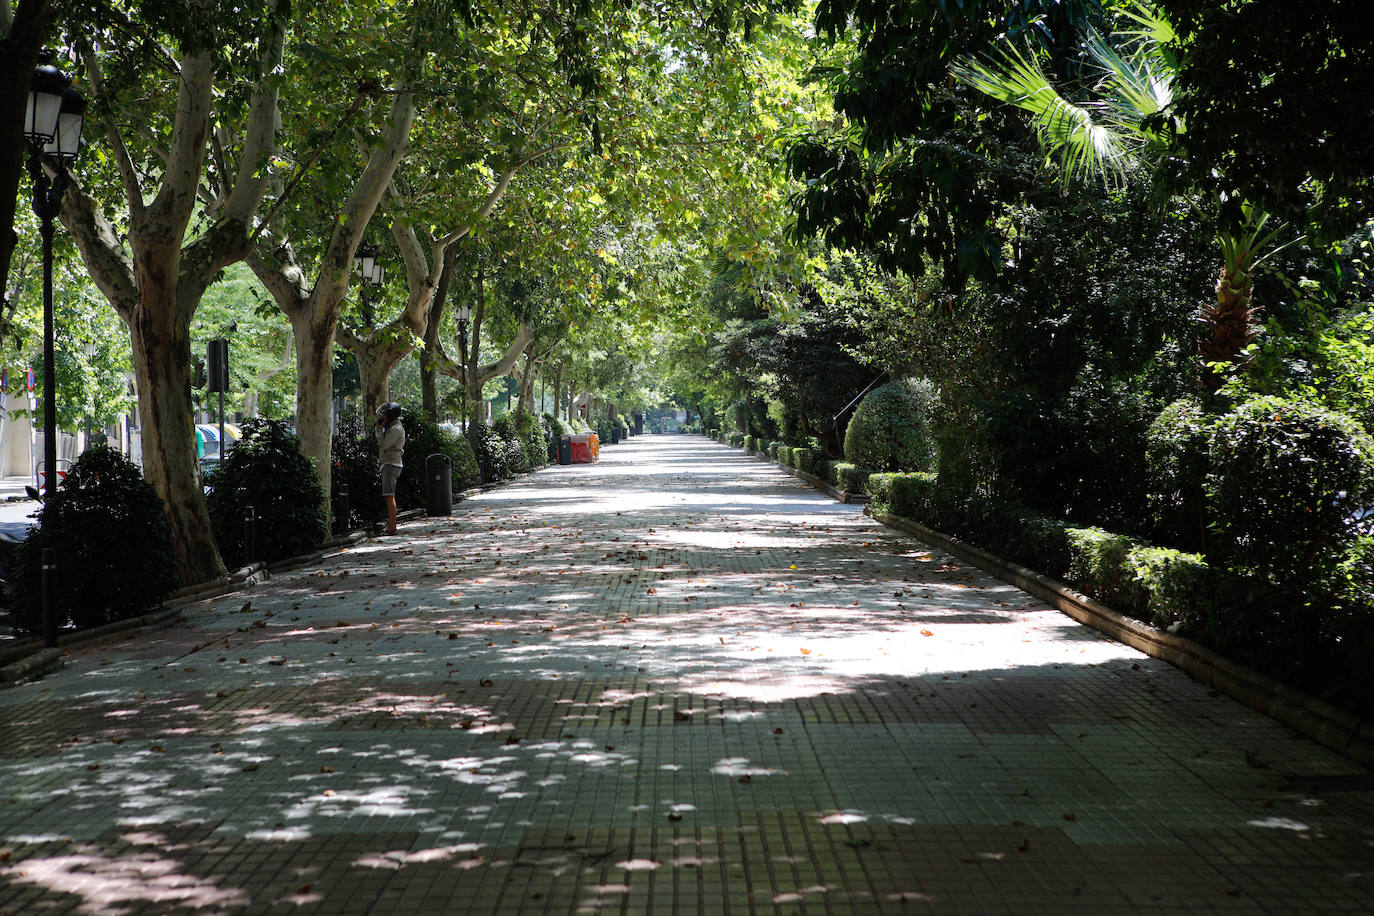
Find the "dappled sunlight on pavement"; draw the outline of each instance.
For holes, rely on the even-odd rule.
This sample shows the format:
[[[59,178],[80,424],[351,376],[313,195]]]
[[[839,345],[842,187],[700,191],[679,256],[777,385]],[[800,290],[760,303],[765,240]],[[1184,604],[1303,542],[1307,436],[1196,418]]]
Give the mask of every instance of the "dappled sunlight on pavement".
[[[604,448],[600,464],[550,468],[460,504],[453,517],[405,523],[402,537],[364,543],[248,590],[187,606],[181,626],[72,652],[62,673],[0,693],[0,913],[320,912],[324,913],[517,912],[841,913],[1118,911],[1365,912],[1374,909],[1374,788],[1367,773],[1004,584],[813,492],[769,465],[698,437],[658,436]]]

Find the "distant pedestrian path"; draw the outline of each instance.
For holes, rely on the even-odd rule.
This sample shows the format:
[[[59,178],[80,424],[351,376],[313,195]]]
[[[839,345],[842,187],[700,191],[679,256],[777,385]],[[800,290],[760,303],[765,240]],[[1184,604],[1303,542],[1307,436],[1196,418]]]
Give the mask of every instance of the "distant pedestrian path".
[[[550,468],[456,506],[454,517],[402,523],[402,536],[367,543],[249,590],[187,607],[183,626],[74,653],[61,673],[0,693],[0,913],[789,913],[1366,913],[1374,911],[1374,781],[1368,773],[1153,660],[1088,630],[1029,596],[821,496],[770,465],[696,436],[645,436],[602,449],[600,464]]]

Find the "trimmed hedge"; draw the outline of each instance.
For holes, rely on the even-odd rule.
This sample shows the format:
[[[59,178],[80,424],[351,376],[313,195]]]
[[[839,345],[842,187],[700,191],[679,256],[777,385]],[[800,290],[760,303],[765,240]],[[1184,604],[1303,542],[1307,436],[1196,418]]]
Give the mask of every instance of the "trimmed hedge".
[[[910,471],[933,468],[937,458],[935,443],[930,429],[932,417],[937,409],[938,399],[933,386],[927,381],[899,380],[876,388],[865,397],[856,410],[845,431],[844,450],[846,459],[856,465],[889,472]]]
[[[1374,711],[1374,680],[1366,676],[1367,660],[1374,651],[1374,616],[1363,593],[1321,594],[1285,589],[1207,563],[1201,555],[1152,545],[1096,528],[1071,527],[1013,504],[951,492],[940,487],[933,473],[879,473],[868,478],[874,513],[902,516],[1057,579],[1122,612],[1194,638],[1255,669],[1357,711]],[[1349,562],[1359,566],[1366,554],[1374,560],[1374,543],[1367,552],[1353,551]],[[1358,570],[1351,580],[1364,578]]]
[[[838,489],[853,494],[862,494],[866,492],[867,482],[873,472],[850,463],[837,461],[829,463],[828,472],[829,482]]]

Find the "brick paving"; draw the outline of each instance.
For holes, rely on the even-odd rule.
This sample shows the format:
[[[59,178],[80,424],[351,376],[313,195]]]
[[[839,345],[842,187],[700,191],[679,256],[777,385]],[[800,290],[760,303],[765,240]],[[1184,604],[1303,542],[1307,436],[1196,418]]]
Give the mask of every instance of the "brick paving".
[[[550,468],[457,506],[454,517],[406,523],[400,537],[364,542],[320,563],[188,608],[183,626],[72,652],[63,671],[0,693],[0,914],[327,913],[731,914],[1008,913],[1366,913],[1374,911],[1374,777],[1154,660],[1091,632],[1021,592],[824,498],[769,465],[695,436],[658,436],[606,448],[600,465]]]

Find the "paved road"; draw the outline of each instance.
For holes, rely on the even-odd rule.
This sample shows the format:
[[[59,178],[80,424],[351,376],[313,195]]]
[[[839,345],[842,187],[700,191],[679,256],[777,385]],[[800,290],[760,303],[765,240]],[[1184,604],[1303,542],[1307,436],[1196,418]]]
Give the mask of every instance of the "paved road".
[[[1374,912],[1374,784],[1367,772],[1007,586],[812,492],[770,466],[698,437],[645,437],[603,450],[601,465],[552,468],[460,505],[454,518],[406,523],[403,536],[369,543],[251,590],[189,607],[181,627],[72,654],[64,671],[0,694],[0,913],[957,913]]]

